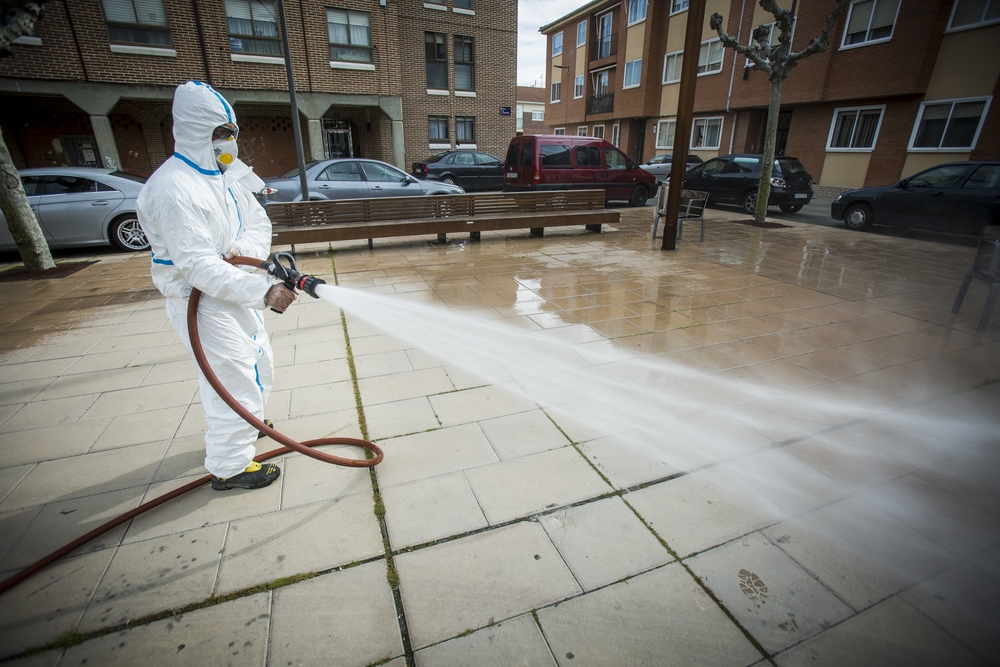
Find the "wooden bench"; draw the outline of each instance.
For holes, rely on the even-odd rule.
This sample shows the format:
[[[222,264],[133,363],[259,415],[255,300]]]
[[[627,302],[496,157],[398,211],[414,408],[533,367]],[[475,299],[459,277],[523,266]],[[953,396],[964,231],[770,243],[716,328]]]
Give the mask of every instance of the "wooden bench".
[[[602,224],[619,223],[619,212],[605,210],[605,194],[603,190],[470,194],[460,195],[270,203],[266,208],[273,227],[273,245],[367,239],[370,248],[375,238],[436,234],[441,242],[447,241],[447,234],[468,233],[473,240],[479,240],[481,232],[529,228],[532,235],[543,236],[545,227],[583,225],[588,230],[600,233]]]

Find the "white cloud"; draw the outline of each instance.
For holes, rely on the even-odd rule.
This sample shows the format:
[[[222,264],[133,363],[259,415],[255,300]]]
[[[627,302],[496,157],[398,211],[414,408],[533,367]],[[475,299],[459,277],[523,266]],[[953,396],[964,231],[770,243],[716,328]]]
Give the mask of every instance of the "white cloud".
[[[545,85],[546,74],[545,70],[547,42],[545,36],[538,32],[539,27],[546,25],[566,15],[587,4],[590,0],[518,0],[518,40],[517,81],[518,85]]]

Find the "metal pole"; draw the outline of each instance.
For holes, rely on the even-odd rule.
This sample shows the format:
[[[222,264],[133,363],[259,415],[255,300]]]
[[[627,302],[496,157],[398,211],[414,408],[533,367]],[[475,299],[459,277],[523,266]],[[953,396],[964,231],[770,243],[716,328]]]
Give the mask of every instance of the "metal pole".
[[[690,0],[687,15],[687,21],[675,128],[674,141],[663,238],[661,250],[676,250],[677,221],[689,150],[697,75],[697,69],[702,37],[706,0]]]
[[[288,85],[290,100],[292,124],[298,164],[300,184],[303,201],[309,201],[309,192],[305,168],[304,154],[295,88],[284,3],[284,0],[278,0],[278,8]]]

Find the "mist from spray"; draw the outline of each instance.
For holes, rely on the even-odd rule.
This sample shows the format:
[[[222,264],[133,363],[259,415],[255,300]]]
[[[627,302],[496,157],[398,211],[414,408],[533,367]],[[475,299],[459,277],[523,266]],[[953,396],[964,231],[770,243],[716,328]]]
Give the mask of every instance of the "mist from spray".
[[[407,299],[325,284],[317,289],[320,297],[373,327],[482,378],[484,385],[498,385],[538,405],[593,458],[619,489],[695,471],[739,507],[753,507],[759,520],[747,532],[850,499],[827,512],[825,521],[807,521],[809,531],[825,532],[832,543],[901,581],[912,583],[932,573],[911,564],[912,555],[880,542],[878,525],[852,525],[852,516],[863,523],[875,507],[938,543],[949,541],[925,560],[945,566],[997,542],[997,532],[978,525],[958,525],[942,532],[949,508],[930,505],[926,497],[908,493],[905,485],[886,483],[915,471],[945,486],[959,484],[983,470],[994,470],[1000,421],[993,397],[940,399],[940,392],[912,392],[910,402],[896,396],[880,405],[833,382],[793,391],[738,378],[738,372],[706,374],[655,356],[638,356],[607,340],[581,336],[581,326],[534,331]],[[629,472],[617,471],[615,458],[630,458]],[[693,542],[688,549],[681,538],[682,557],[704,547]]]

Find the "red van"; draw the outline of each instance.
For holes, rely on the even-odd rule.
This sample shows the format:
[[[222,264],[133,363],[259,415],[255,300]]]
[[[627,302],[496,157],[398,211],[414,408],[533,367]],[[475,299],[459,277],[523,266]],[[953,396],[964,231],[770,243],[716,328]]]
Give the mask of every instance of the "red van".
[[[567,135],[523,135],[512,138],[504,164],[504,192],[579,189],[605,189],[607,200],[627,200],[631,206],[643,206],[656,188],[655,176],[642,169],[611,143],[599,138]]]

